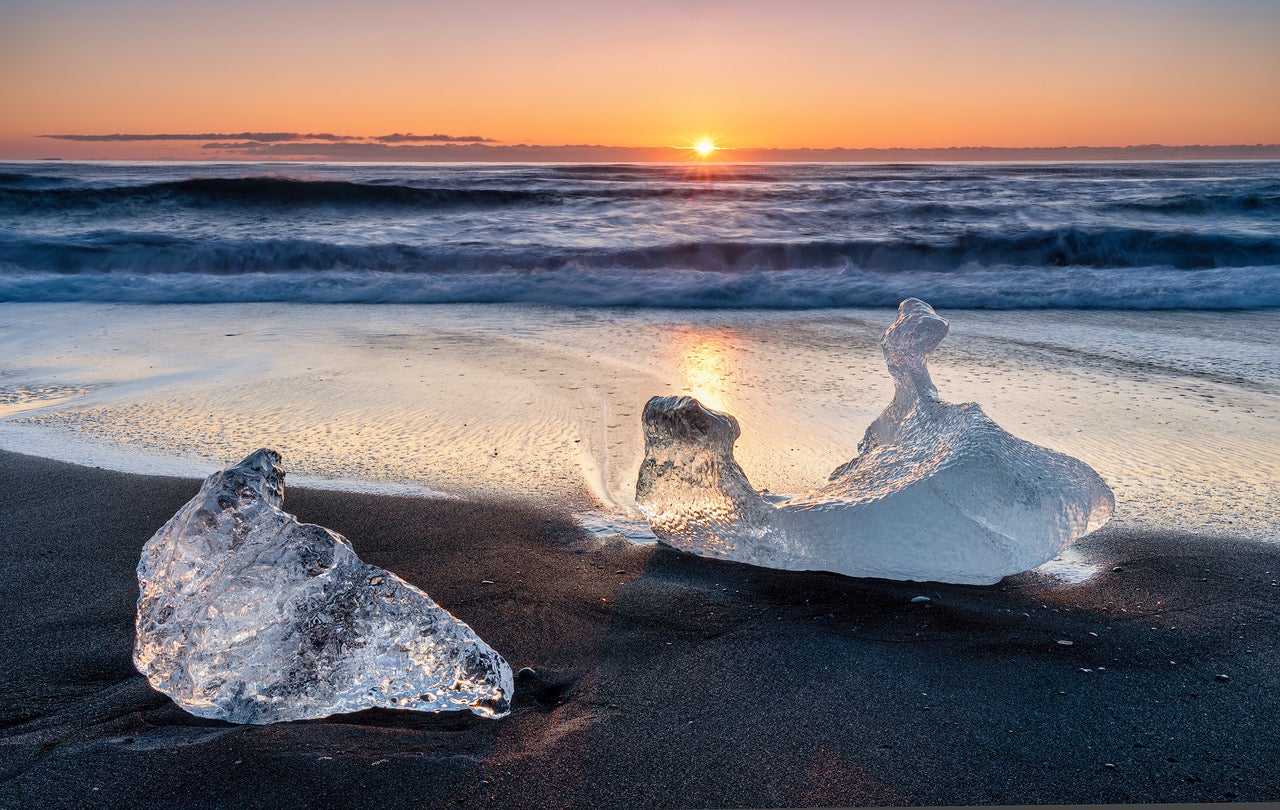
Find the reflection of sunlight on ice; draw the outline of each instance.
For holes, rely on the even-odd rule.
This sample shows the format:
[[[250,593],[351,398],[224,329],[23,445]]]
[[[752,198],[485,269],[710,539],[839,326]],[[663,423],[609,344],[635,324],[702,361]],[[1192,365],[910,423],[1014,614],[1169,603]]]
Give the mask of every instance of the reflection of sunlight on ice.
[[[682,392],[694,397],[707,407],[719,411],[733,412],[728,390],[730,377],[734,374],[730,360],[735,348],[731,340],[735,336],[732,330],[720,329],[682,330],[676,335],[676,349],[680,354],[679,371],[681,376]]]
[[[620,537],[634,543],[652,543],[658,541],[643,515],[627,516],[619,512],[610,513],[600,512],[582,512],[572,515],[579,526],[597,538]]]
[[[1074,547],[1069,547],[1060,555],[1035,569],[1038,572],[1052,577],[1066,584],[1080,584],[1088,581],[1098,574],[1100,570],[1099,566],[1084,559]]]

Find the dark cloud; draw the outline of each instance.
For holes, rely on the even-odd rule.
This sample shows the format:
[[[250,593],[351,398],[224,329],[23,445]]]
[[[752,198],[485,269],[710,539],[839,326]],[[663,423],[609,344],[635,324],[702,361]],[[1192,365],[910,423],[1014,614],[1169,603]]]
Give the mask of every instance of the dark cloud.
[[[315,160],[383,160],[393,164],[399,161],[510,161],[515,164],[524,161],[624,161],[679,160],[683,151],[665,147],[587,146],[533,146],[522,144],[513,146],[478,142],[381,143],[368,141],[353,143],[269,143],[257,141],[205,143],[204,148],[214,151],[234,151],[240,156],[264,159],[286,159],[290,157]]]
[[[271,142],[257,141],[245,141],[243,142],[210,142],[202,144],[200,148],[204,149],[223,150],[241,150],[263,148],[271,146]]]
[[[242,132],[238,133],[186,133],[128,134],[124,133],[106,134],[44,134],[40,138],[81,142],[135,142],[158,141],[243,141],[259,143],[288,143],[310,141],[330,143],[364,142],[393,143],[496,143],[494,139],[476,135],[454,136],[443,134],[417,135],[410,133],[396,133],[374,137],[320,133],[267,132]]]
[[[37,136],[43,138],[81,142],[179,141],[248,140],[263,142],[290,142],[312,140],[316,141],[341,142],[361,140],[355,136],[339,135],[328,133],[249,132],[239,133],[200,133],[178,134],[169,133],[147,134],[49,134]]]
[[[266,159],[298,158],[317,160],[408,162],[421,161],[468,161],[553,162],[596,161],[619,162],[665,160],[680,160],[688,151],[670,148],[618,147],[579,145],[554,146],[493,144],[480,142],[437,142],[394,144],[375,142],[335,143],[307,142],[244,142],[217,142],[205,144],[202,148],[214,151],[234,152],[243,157]]]
[[[457,136],[442,134],[418,135],[410,133],[395,133],[389,135],[377,136],[369,140],[391,144],[402,143],[497,143],[495,139],[475,135]]]

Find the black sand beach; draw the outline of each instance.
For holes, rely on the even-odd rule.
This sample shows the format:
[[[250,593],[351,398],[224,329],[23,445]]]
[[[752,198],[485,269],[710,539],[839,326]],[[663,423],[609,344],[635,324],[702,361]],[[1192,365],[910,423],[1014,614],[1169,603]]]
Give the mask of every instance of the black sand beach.
[[[1280,799],[1280,675],[1277,671],[1280,547],[1217,538],[1101,531],[1078,546],[1104,573],[1077,586],[1026,573],[990,587],[905,583],[772,571],[620,543],[603,545],[577,529],[567,515],[509,504],[434,500],[289,489],[285,509],[347,535],[365,560],[401,574],[475,629],[516,668],[533,667],[536,677],[518,679],[513,714],[501,721],[377,710],[320,721],[245,727],[191,717],[149,687],[130,662],[140,545],[197,489],[195,481],[121,474],[0,452],[0,694],[0,805],[8,807],[323,807],[336,806],[685,807],[1020,804],[1269,801]]]

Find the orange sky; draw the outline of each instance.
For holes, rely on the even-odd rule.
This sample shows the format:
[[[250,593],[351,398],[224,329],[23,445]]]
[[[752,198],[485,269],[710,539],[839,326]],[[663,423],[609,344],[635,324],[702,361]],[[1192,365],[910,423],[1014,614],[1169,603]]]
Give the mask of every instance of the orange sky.
[[[95,0],[0,1],[0,157],[218,157],[195,142],[78,143],[35,138],[40,134],[302,132],[378,135],[396,132],[475,134],[506,144],[678,145],[707,134],[730,146],[791,148],[1280,143],[1280,3],[1270,2],[749,2],[611,3],[237,2],[185,6],[174,2]]]

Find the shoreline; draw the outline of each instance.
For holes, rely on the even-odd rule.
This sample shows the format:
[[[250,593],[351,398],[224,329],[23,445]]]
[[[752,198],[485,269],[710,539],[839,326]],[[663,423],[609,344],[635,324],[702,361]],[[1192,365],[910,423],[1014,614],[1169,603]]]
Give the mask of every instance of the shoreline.
[[[0,516],[9,549],[0,564],[0,600],[5,712],[0,727],[0,804],[166,806],[176,797],[205,806],[306,806],[387,803],[468,806],[586,807],[935,805],[1264,801],[1280,796],[1280,744],[1272,730],[1280,703],[1275,616],[1280,613],[1280,547],[1200,535],[1104,529],[1074,547],[1103,573],[1081,584],[1066,584],[1029,572],[987,587],[851,579],[829,574],[783,572],[687,556],[661,546],[598,541],[578,529],[564,510],[498,501],[428,499],[287,488],[285,510],[346,535],[364,560],[398,573],[470,625],[517,669],[530,665],[538,676],[518,681],[512,715],[504,720],[380,711],[264,727],[242,727],[190,717],[148,686],[130,664],[138,549],[198,487],[193,480],[124,474],[0,451]]]
[[[856,454],[857,440],[893,395],[878,340],[893,314],[885,309],[796,312],[632,310],[506,305],[100,305],[86,304],[0,304],[0,448],[143,473],[206,475],[265,445],[281,451],[295,481],[324,488],[548,501],[573,511],[634,518],[632,499],[643,448],[639,411],[651,395],[688,394],[737,418],[743,429],[735,453],[755,488],[795,494],[816,486]],[[1178,530],[1278,539],[1280,452],[1280,370],[1267,336],[1280,328],[1280,311],[1169,313],[1059,310],[1021,311],[942,310],[953,326],[929,367],[945,401],[976,403],[1013,435],[1084,460],[1117,492],[1119,525],[1127,529]]]

